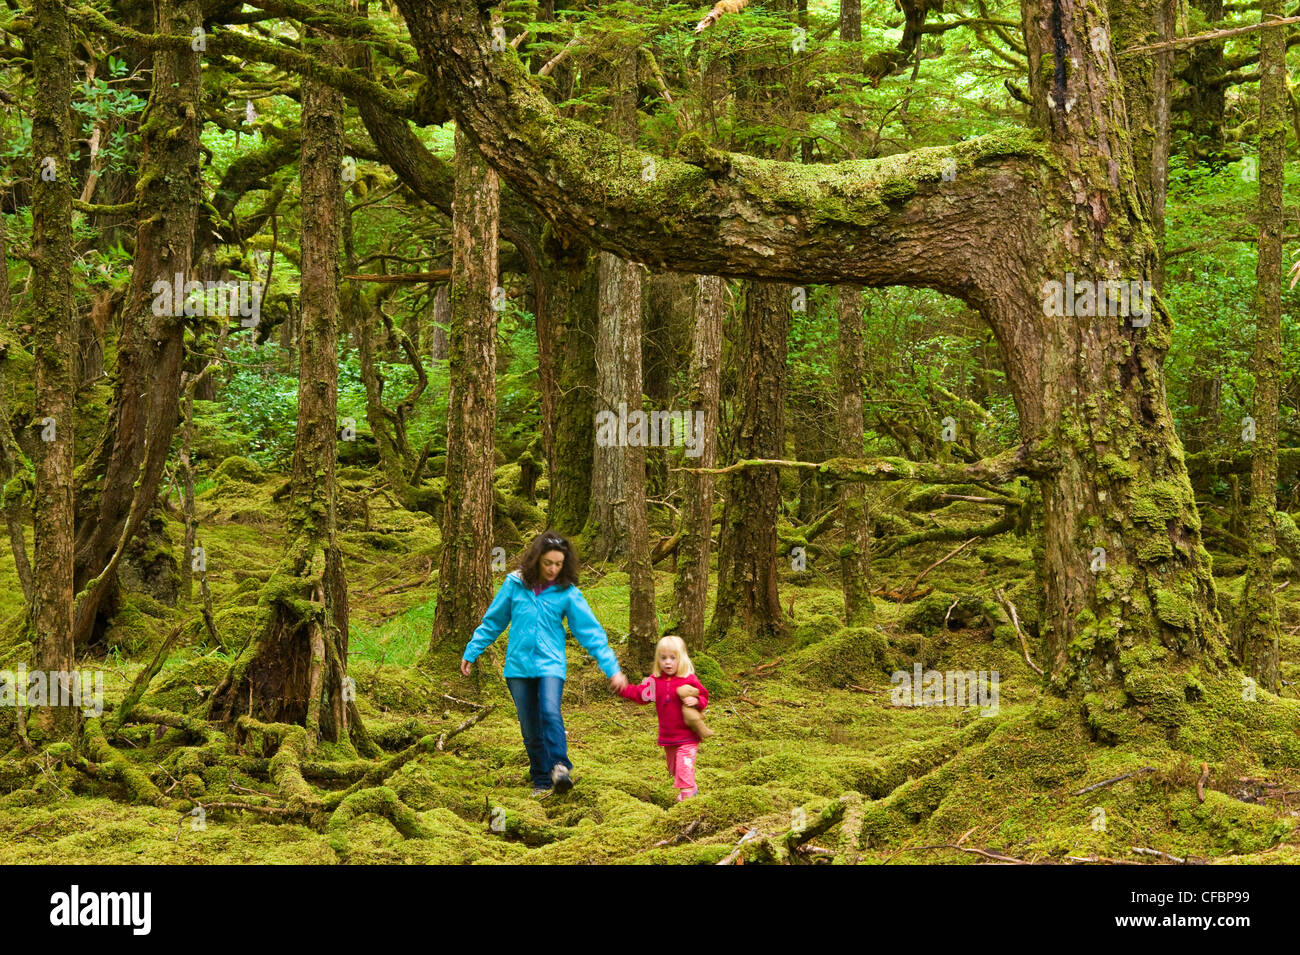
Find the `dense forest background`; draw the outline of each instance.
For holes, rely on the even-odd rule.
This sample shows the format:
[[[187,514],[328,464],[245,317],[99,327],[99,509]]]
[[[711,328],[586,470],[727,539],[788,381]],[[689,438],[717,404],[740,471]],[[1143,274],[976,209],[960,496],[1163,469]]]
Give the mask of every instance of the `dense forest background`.
[[[367,4],[174,0],[6,3],[0,11],[0,501],[10,540],[0,555],[0,668],[102,672],[104,708],[0,706],[0,831],[5,861],[466,862],[1298,861],[1300,766],[1300,529],[1300,344],[1297,13],[1274,0],[1085,6],[953,1],[644,3]],[[697,798],[678,806],[653,742],[653,715],[613,697],[593,663],[572,647],[565,701],[578,786],[567,799],[528,799],[525,758],[500,672],[504,638],[468,680],[455,667],[494,590],[533,535],[550,527],[572,538],[584,560],[582,587],[631,678],[641,678],[658,635],[681,633],[715,698]],[[1153,324],[1067,316],[1017,305],[1000,215],[1039,213],[1057,279],[1122,259],[1113,277],[1152,283]],[[701,442],[603,447],[597,414],[632,409],[699,413]],[[942,673],[996,680],[993,706],[943,695]],[[941,673],[939,697],[899,706],[898,674]],[[1041,162],[1043,187],[1027,201],[998,177]],[[1066,35],[1093,59],[1066,70]],[[1101,78],[1058,104],[1071,76]]]

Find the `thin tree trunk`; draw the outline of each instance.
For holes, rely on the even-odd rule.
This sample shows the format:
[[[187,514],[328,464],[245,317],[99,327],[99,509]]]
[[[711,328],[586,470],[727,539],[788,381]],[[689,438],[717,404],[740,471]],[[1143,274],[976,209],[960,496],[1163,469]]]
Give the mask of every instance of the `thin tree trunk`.
[[[713,468],[716,462],[721,360],[722,326],[726,308],[725,298],[726,282],[719,276],[699,275],[696,279],[695,327],[690,370],[689,412],[693,422],[698,420],[699,456],[685,458],[685,467]],[[677,558],[675,630],[691,650],[701,648],[704,636],[715,478],[712,474],[687,472],[684,477],[684,512]]]
[[[861,287],[845,285],[838,288],[839,390],[838,422],[839,454],[852,459],[863,456],[863,403],[864,352]],[[841,488],[841,522],[845,539],[840,559],[846,626],[859,626],[871,623],[874,616],[871,594],[871,522],[863,484],[853,484]]]
[[[26,543],[23,519],[25,493],[4,494],[0,503],[7,529],[16,569],[27,609],[30,614],[34,598],[34,581]],[[0,488],[5,487],[13,476],[26,470],[26,460],[13,432],[11,413],[5,396],[10,393],[7,383],[0,386]],[[0,334],[7,336],[12,333],[13,309],[7,268],[0,271]],[[0,221],[0,262],[7,262],[7,251],[3,223]]]
[[[583,534],[583,548],[588,559],[604,561],[623,556],[627,551],[627,469],[624,462],[625,449],[616,443],[602,443],[598,441],[593,449],[590,491],[590,502]],[[617,258],[607,253],[599,253],[599,323],[596,346],[596,413],[607,412],[621,417],[641,408],[640,396],[633,405],[628,401],[629,391],[624,375],[626,368],[622,353],[626,318],[621,306],[622,284],[627,277],[618,267]],[[637,297],[639,303],[639,279]]]
[[[1271,692],[1281,692],[1278,616],[1273,593],[1272,567],[1276,552],[1275,527],[1279,409],[1282,372],[1281,341],[1282,209],[1286,130],[1285,36],[1277,29],[1261,34],[1260,85],[1259,238],[1258,243],[1256,309],[1256,337],[1253,370],[1255,380],[1253,417],[1255,427],[1248,522],[1250,546],[1242,602],[1237,614],[1237,649],[1245,671]],[[1260,17],[1282,16],[1281,0],[1263,0]]]
[[[457,657],[487,608],[492,594],[491,559],[493,518],[494,430],[496,411],[496,330],[499,317],[491,302],[498,275],[499,189],[497,176],[480,157],[472,142],[458,129],[456,137],[456,172],[453,223],[453,258],[451,290],[450,363],[450,390],[447,437],[446,490],[436,612],[429,653],[454,650]]]
[[[646,447],[629,441],[627,447],[615,449],[622,453],[624,472],[624,509],[627,533],[626,565],[629,578],[629,626],[628,649],[630,660],[644,672],[652,665],[658,634],[653,570],[651,565],[646,493]],[[601,263],[602,289],[609,288],[612,308],[619,312],[621,377],[625,390],[623,397],[630,412],[642,408],[642,267],[602,252]],[[602,315],[610,315],[610,310],[602,307]]]

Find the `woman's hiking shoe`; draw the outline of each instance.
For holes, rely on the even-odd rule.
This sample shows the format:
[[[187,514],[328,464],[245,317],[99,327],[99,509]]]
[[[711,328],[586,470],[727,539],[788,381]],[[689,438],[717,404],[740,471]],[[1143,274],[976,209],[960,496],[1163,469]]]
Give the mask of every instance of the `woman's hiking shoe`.
[[[551,794],[552,790],[546,787],[534,787],[532,791],[532,796],[535,798],[541,798]]]
[[[553,768],[551,773],[552,785],[555,792],[559,794],[563,794],[571,790],[573,785],[568,768],[558,762]]]

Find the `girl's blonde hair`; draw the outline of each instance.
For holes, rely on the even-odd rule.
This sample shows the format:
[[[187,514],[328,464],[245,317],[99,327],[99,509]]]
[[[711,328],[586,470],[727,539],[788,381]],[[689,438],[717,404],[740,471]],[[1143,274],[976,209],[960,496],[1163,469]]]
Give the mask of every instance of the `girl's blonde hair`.
[[[695,671],[684,641],[679,636],[669,635],[660,639],[656,647],[654,663],[652,672],[656,676],[662,676],[659,665],[659,654],[661,650],[668,648],[675,650],[678,657],[678,667],[675,675],[681,677],[693,675]]]

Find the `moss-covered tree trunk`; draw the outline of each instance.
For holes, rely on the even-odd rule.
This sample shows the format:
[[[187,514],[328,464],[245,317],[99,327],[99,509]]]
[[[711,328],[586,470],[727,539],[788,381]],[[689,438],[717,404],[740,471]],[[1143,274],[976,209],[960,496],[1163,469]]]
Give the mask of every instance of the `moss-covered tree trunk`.
[[[71,227],[72,171],[69,161],[71,121],[71,35],[65,5],[57,0],[37,0],[33,40],[36,93],[32,122],[33,268],[31,294],[35,366],[34,421],[40,440],[34,441],[34,588],[28,612],[28,639],[33,643],[35,667],[47,672],[72,671],[75,659],[73,624],[73,518],[72,484],[74,460],[75,332],[72,315],[73,236]],[[72,707],[41,708],[36,716],[43,729],[58,734],[74,728],[79,711]]]
[[[777,586],[777,518],[780,501],[778,472],[773,469],[747,469],[729,477],[730,509],[726,532],[732,539],[727,550],[729,565],[724,580],[721,573],[714,614],[709,628],[715,640],[725,634],[739,612],[747,631],[763,639],[784,635],[786,628]],[[784,457],[784,416],[788,343],[791,313],[791,285],[769,282],[749,282],[747,288],[738,352],[740,359],[739,416],[737,455],[743,459]]]
[[[302,219],[301,244],[301,303],[297,421],[289,496],[289,546],[258,601],[264,615],[257,636],[213,693],[210,713],[228,722],[245,713],[263,721],[304,724],[311,740],[351,741],[366,749],[370,748],[346,676],[348,645],[348,593],[342,553],[337,542],[337,422],[338,344],[340,310],[339,261],[344,197],[342,185],[344,99],[338,91],[306,76],[302,82],[301,149],[299,164]],[[330,65],[342,64],[343,55],[336,40],[310,42],[313,54]]]
[[[456,173],[453,212],[453,260],[451,289],[450,364],[450,389],[447,438],[446,486],[436,612],[429,653],[454,661],[480,621],[492,597],[491,567],[496,401],[496,333],[498,318],[493,299],[498,275],[499,186],[496,174],[480,157],[471,140],[458,130],[456,141]]]
[[[339,259],[344,197],[342,179],[344,99],[338,90],[306,77],[302,82],[300,182],[302,203],[301,268],[302,310],[300,315],[298,409],[291,491],[292,524],[298,547],[291,570],[295,577],[311,579],[316,554],[323,549],[324,564],[314,601],[323,599],[323,608],[309,630],[310,659],[307,693],[307,729],[329,739],[347,739],[348,724],[344,685],[348,646],[348,594],[342,554],[337,541],[337,486],[336,472],[338,429],[337,398],[339,320],[340,316]],[[316,55],[330,65],[341,65],[344,59],[337,41],[328,40],[314,45]]]
[[[1171,315],[1155,293],[1146,316],[1075,308],[1053,311],[1049,283],[1096,282],[1155,283],[1160,259],[1150,205],[1164,198],[1157,186],[1161,131],[1150,57],[1118,55],[1120,42],[1157,33],[1156,1],[1100,5],[1079,0],[1024,0],[1022,18],[1030,67],[1031,132],[1005,132],[886,159],[808,166],[729,154],[689,135],[677,147],[686,160],[656,157],[658,176],[652,184],[610,159],[619,151],[611,137],[556,114],[511,56],[494,53],[478,12],[469,0],[398,1],[427,68],[447,89],[452,108],[490,163],[557,223],[588,232],[601,247],[658,267],[791,281],[927,287],[955,296],[981,311],[997,335],[1017,407],[1025,446],[1011,469],[1039,480],[1044,510],[1045,615],[1042,653],[1057,688],[1099,692],[1099,706],[1180,695],[1177,671],[1227,664],[1227,650],[1184,458],[1167,404],[1162,365],[1170,340]],[[746,395],[746,417],[763,400]]]
[[[1250,547],[1241,604],[1236,613],[1236,649],[1246,672],[1273,693],[1281,690],[1278,617],[1274,598],[1272,566],[1276,555],[1275,537],[1279,408],[1282,375],[1281,334],[1282,216],[1286,129],[1285,37],[1282,30],[1272,29],[1261,32],[1260,79],[1259,232],[1257,265],[1255,350],[1253,359],[1255,440],[1252,447],[1251,486],[1248,522]],[[1260,17],[1282,16],[1281,0],[1263,0]]]
[[[723,320],[726,313],[726,282],[719,276],[701,275],[696,278],[695,328],[692,345],[688,409],[693,421],[698,420],[699,455],[685,459],[684,467],[710,469],[716,464]],[[704,635],[714,502],[714,474],[687,471],[683,480],[684,501],[675,590],[674,629],[691,650],[702,647]]]
[[[158,305],[157,281],[174,287],[167,301],[176,304],[176,275],[182,284],[190,278],[197,212],[202,193],[199,152],[202,53],[185,46],[184,50],[160,49],[152,53],[153,81],[148,104],[140,129],[141,150],[136,188],[137,226],[131,278],[122,307],[122,336],[118,350],[112,413],[95,449],[78,471],[75,582],[79,592],[73,631],[79,646],[104,626],[116,592],[116,566],[109,566],[129,521],[131,535],[140,527],[157,494],[178,417],[180,378],[183,369],[185,316]],[[198,0],[158,0],[156,33],[188,37],[201,20]]]
[[[839,379],[839,401],[837,423],[839,455],[852,458],[861,457],[863,452],[863,379],[865,371],[861,287],[845,285],[837,288]],[[871,523],[863,484],[851,484],[841,489],[840,511],[844,540],[840,553],[845,622],[849,627],[870,623],[874,617],[871,593]]]
[[[590,506],[596,401],[596,347],[598,316],[598,255],[583,244],[556,251],[550,259],[552,266],[544,273],[549,277],[546,305],[549,316],[547,326],[555,331],[554,349],[557,387],[554,417],[554,458],[548,460],[549,491],[548,514],[550,525],[560,533],[571,536],[580,534],[587,521]],[[559,242],[553,237],[546,245],[557,248]]]
[[[1187,52],[1186,61],[1180,76],[1185,81],[1186,101],[1175,105],[1186,107],[1189,122],[1187,146],[1193,158],[1200,160],[1216,158],[1222,152],[1225,142],[1225,124],[1224,119],[1226,90],[1223,43],[1204,42],[1193,45]],[[1191,0],[1190,6],[1204,16],[1205,30],[1218,29],[1224,15],[1224,0]]]

